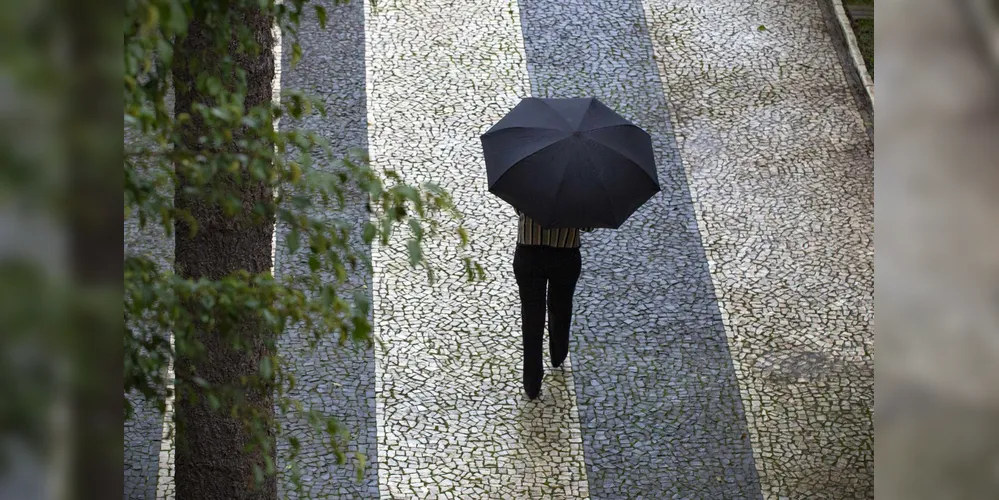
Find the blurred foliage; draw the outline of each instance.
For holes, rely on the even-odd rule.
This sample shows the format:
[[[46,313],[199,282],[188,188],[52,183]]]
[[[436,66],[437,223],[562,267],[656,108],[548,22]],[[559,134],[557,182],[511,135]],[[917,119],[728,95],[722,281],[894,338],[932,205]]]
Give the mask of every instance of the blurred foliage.
[[[187,179],[187,193],[199,196],[229,217],[253,215],[258,224],[277,223],[287,229],[285,245],[290,256],[308,262],[308,273],[276,277],[238,272],[217,280],[184,278],[149,255],[126,254],[124,261],[124,394],[139,393],[163,412],[169,392],[164,375],[174,356],[197,357],[204,347],[197,341],[197,331],[215,331],[239,348],[239,337],[225,334],[247,317],[257,318],[274,340],[296,325],[314,341],[331,334],[342,343],[374,344],[366,294],[346,291],[347,274],[371,263],[351,240],[352,231],[360,229],[365,244],[389,245],[393,231],[405,231],[410,266],[424,268],[432,281],[433,275],[420,247],[426,237],[437,235],[444,222],[453,221],[463,248],[469,239],[449,194],[433,184],[409,185],[393,171],[377,172],[370,167],[362,150],[338,159],[325,139],[312,131],[275,125],[281,116],[296,119],[327,112],[322,102],[293,89],[285,89],[269,106],[245,107],[246,73],[238,62],[248,57],[267,57],[237,14],[241,8],[258,8],[269,12],[282,32],[294,66],[303,54],[297,42],[297,27],[304,16],[316,16],[325,28],[327,14],[323,7],[300,0],[237,0],[217,3],[180,0],[127,0],[125,5],[124,52],[124,215],[145,230],[154,229],[171,238],[177,221],[189,221],[196,232],[197,220],[174,206],[174,187],[181,175]],[[289,395],[297,383],[287,361],[277,355],[264,357],[256,373],[246,373],[241,387],[214,387],[196,376],[177,385],[197,389],[178,393],[178,397],[205,397],[220,414],[239,415],[255,437],[255,444],[273,454],[266,429],[273,429],[290,444],[288,478],[302,489],[295,459],[302,445],[297,438],[284,434],[281,414],[296,413],[322,435],[339,463],[344,463],[348,434],[335,417],[311,409]],[[188,68],[196,77],[191,82],[171,82],[174,49],[196,15],[208,27],[215,52],[211,62],[192,61]],[[272,202],[246,203],[225,183],[241,176],[266,184],[276,194]],[[252,387],[273,387],[279,416],[262,414],[242,405],[240,394]],[[172,100],[173,83],[192,85],[203,98],[192,106],[192,114],[174,116]],[[353,221],[338,216],[359,193],[366,197],[369,217],[359,229]],[[184,146],[180,132],[193,120],[202,122],[205,131],[194,148]],[[463,256],[468,279],[483,278],[483,267]],[[257,470],[258,477],[279,473],[270,459],[265,470]],[[125,418],[133,417],[134,408],[125,397]],[[358,477],[365,458],[359,456]]]
[[[66,208],[69,203],[67,165],[76,159],[67,139],[75,130],[72,113],[66,110],[66,95],[78,90],[81,80],[93,81],[106,74],[106,67],[77,79],[78,67],[94,60],[88,57],[65,57],[69,38],[83,30],[66,29],[67,11],[56,12],[48,2],[0,2],[0,199],[0,380],[3,386],[0,402],[0,498],[10,469],[47,465],[67,437],[53,409],[67,406],[75,396],[99,402],[92,389],[101,383],[100,376],[87,371],[88,361],[78,348],[83,343],[104,348],[105,344],[94,340],[108,332],[77,323],[80,317],[106,317],[108,295],[117,304],[119,291],[99,283],[81,283],[67,262]],[[107,448],[89,450],[92,463],[106,458]],[[98,117],[91,115],[86,129],[93,134],[99,133]],[[119,316],[115,307],[110,311],[115,322]],[[94,46],[102,42],[97,36],[90,41]],[[55,473],[67,475],[68,466]]]

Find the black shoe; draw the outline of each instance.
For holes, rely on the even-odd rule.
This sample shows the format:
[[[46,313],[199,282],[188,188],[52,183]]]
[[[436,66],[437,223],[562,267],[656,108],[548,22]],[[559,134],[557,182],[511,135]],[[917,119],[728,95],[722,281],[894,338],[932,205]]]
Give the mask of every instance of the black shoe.
[[[524,389],[526,394],[530,400],[536,399],[540,396],[542,381],[542,375],[537,377],[525,377],[524,384]]]
[[[552,365],[556,368],[560,368],[563,364],[569,354],[568,345],[561,345],[557,347],[553,345],[550,345],[550,350],[549,354]]]
[[[541,388],[540,383],[535,387],[529,387],[525,385],[525,391],[529,400],[535,400],[540,396]]]

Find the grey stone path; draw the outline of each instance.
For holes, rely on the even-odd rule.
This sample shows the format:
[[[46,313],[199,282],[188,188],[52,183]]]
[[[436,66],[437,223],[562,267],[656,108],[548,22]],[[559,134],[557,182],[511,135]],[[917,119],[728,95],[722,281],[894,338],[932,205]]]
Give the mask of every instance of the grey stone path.
[[[160,450],[161,434],[163,429],[162,424],[158,411],[153,406],[143,403],[139,396],[133,396],[129,398],[136,407],[136,414],[134,418],[124,424],[124,499],[155,499],[159,464],[158,459]]]
[[[161,486],[159,479],[161,475],[168,474],[160,460],[163,446],[162,438],[164,431],[163,420],[155,406],[145,403],[138,393],[127,396],[134,408],[135,414],[131,420],[124,422],[123,436],[124,472],[124,499],[151,500],[157,498],[157,488]],[[169,266],[173,261],[173,242],[149,227],[140,230],[137,219],[130,219],[125,221],[123,234],[124,252],[144,255],[153,258],[160,266]],[[166,443],[167,449],[171,449],[170,443]]]
[[[338,466],[322,439],[310,432],[307,422],[288,417],[284,422],[303,443],[302,455],[298,459],[307,498],[377,498],[377,473],[379,465],[375,443],[376,435],[374,397],[374,352],[356,347],[340,347],[335,335],[326,336],[311,350],[305,332],[293,329],[282,340],[280,347],[283,356],[293,363],[297,389],[291,395],[314,409],[338,417],[354,438],[348,452],[362,452],[370,463],[361,482],[357,482],[350,455],[346,466]],[[337,157],[345,156],[350,148],[365,147],[367,140],[364,49],[365,45],[363,4],[359,1],[337,6],[331,1],[321,1],[329,11],[328,29],[322,30],[315,16],[305,16],[299,29],[304,58],[295,69],[290,66],[291,39],[284,40],[281,87],[301,90],[323,99],[329,113],[325,118],[317,116],[296,123],[282,122],[281,127],[295,126],[316,131],[329,141]],[[303,251],[290,257],[284,244],[287,229],[279,224],[276,237],[275,272],[277,276],[289,274],[306,275],[309,267]],[[348,197],[348,209],[334,215],[354,224],[353,245],[359,256],[370,252],[361,239],[361,226],[366,219],[365,198],[356,193]],[[357,287],[371,287],[371,276],[362,269],[350,273],[344,292],[348,298]],[[279,486],[294,499],[291,484],[286,481]],[[325,278],[334,282],[334,275]]]
[[[440,281],[431,286],[398,250],[373,248],[374,276],[353,275],[350,284],[371,289],[377,334],[389,349],[355,353],[327,343],[309,355],[296,331],[282,348],[304,383],[298,396],[345,419],[372,464],[358,483],[351,468],[335,468],[320,443],[307,440],[303,462],[311,495],[322,498],[873,498],[873,148],[814,2],[715,0],[383,1],[332,7],[330,30],[320,31],[311,18],[302,29],[303,65],[282,75],[282,83],[323,97],[335,113],[330,119],[305,122],[342,148],[368,145],[375,167],[398,169],[409,181],[435,181],[453,192],[473,231],[472,252],[488,267],[488,282],[465,283],[453,240],[430,242],[428,257],[438,269]],[[594,95],[650,131],[655,142],[663,190],[618,231],[600,230],[586,237],[569,366],[563,371],[548,369],[541,401],[527,402],[520,387],[519,305],[511,269],[515,221],[511,209],[487,193],[478,136],[524,96]],[[154,461],[139,420],[126,434],[126,498],[147,498]],[[280,275],[301,265],[278,248],[275,269]],[[360,223],[362,197],[343,216]]]
[[[702,238],[725,323],[763,487],[766,497],[813,498],[873,498],[873,150],[815,2],[707,0],[646,0],[646,8],[654,48],[679,139],[681,157],[688,173]]]
[[[451,238],[430,242],[425,252],[439,270],[440,283],[429,287],[422,272],[408,270],[403,238],[396,239],[396,251],[375,247],[375,334],[388,343],[388,352],[377,352],[377,393],[379,428],[379,485],[384,498],[584,498],[588,496],[582,445],[575,408],[571,371],[548,377],[541,400],[529,404],[521,391],[519,305],[510,263],[514,249],[516,224],[513,209],[487,193],[478,136],[529,92],[517,5],[484,0],[381,3],[367,11],[370,150],[375,167],[398,169],[409,181],[434,181],[451,191],[473,229],[474,253],[488,268],[491,278],[486,283],[467,284]]]
[[[644,206],[618,230],[599,230],[585,237],[583,271],[576,295],[576,326],[571,350],[591,491],[595,498],[758,498],[760,489],[734,371],[680,157],[640,0],[606,0],[599,2],[548,0],[521,0],[520,5],[532,92],[539,97],[595,96],[652,134],[663,192]]]

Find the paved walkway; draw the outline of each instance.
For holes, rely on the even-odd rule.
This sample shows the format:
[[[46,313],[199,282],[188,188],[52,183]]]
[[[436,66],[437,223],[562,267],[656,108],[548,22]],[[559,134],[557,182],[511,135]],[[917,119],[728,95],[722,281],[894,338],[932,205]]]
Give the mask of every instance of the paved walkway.
[[[305,449],[311,494],[353,498],[873,498],[873,151],[815,2],[710,0],[479,0],[382,1],[331,8],[331,31],[303,28],[304,65],[283,75],[282,83],[321,95],[335,112],[332,120],[308,122],[342,148],[365,144],[376,167],[397,169],[410,181],[432,180],[451,190],[473,229],[473,251],[491,274],[486,283],[466,284],[452,241],[431,242],[426,254],[442,272],[435,286],[408,267],[402,252],[374,247],[375,275],[352,277],[372,293],[376,334],[387,342],[388,350],[343,353],[332,342],[305,356],[293,331],[284,352],[297,360],[304,397],[345,419],[373,464],[359,484],[348,469],[333,467],[317,442]],[[655,143],[663,190],[618,231],[598,230],[586,238],[569,364],[564,371],[548,369],[541,400],[528,403],[520,390],[518,303],[511,267],[515,221],[513,211],[487,193],[478,136],[525,95],[544,97],[594,95],[650,132]],[[278,250],[276,269],[287,273],[297,265]]]

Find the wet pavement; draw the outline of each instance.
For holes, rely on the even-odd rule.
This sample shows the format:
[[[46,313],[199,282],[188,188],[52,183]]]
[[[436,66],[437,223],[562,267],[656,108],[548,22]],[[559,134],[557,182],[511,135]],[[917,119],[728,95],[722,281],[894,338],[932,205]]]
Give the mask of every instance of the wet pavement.
[[[352,146],[368,147],[375,168],[396,170],[411,182],[433,181],[450,190],[472,229],[472,252],[490,273],[486,282],[467,284],[452,238],[430,240],[424,252],[439,272],[432,286],[421,271],[409,270],[403,246],[370,249],[375,274],[353,276],[351,284],[369,289],[376,333],[388,348],[345,352],[332,341],[309,354],[295,331],[285,338],[284,354],[295,361],[303,400],[343,418],[372,464],[359,483],[350,468],[335,467],[319,442],[307,442],[302,460],[312,496],[354,498],[873,498],[873,144],[866,133],[819,9],[814,2],[710,0],[504,1],[382,1],[330,7],[332,29],[302,28],[303,63],[282,75],[282,84],[323,97],[334,116],[300,124],[323,133],[341,152]],[[541,399],[529,403],[520,388],[519,301],[511,267],[516,225],[514,211],[487,192],[478,136],[527,94],[540,97],[595,96],[652,134],[663,190],[619,229],[585,234],[569,361],[563,371],[547,366]],[[287,273],[302,265],[277,249],[276,272]],[[363,222],[363,200],[359,196],[345,216]]]

